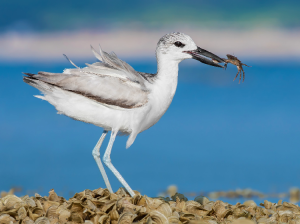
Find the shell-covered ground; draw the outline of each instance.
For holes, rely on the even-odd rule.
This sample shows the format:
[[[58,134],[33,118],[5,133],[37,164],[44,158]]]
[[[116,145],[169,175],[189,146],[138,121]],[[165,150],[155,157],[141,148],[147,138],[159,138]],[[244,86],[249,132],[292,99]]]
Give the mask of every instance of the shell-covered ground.
[[[52,189],[48,195],[43,197],[38,194],[32,197],[27,196],[19,197],[12,195],[6,195],[0,199],[0,224],[31,224],[35,223],[42,224],[60,224],[64,223],[73,224],[79,223],[100,224],[128,224],[132,223],[149,224],[166,224],[170,223],[183,224],[215,224],[219,223],[234,224],[277,223],[300,224],[300,209],[297,205],[279,200],[277,204],[265,200],[263,204],[257,205],[252,201],[247,201],[243,204],[239,203],[232,205],[219,200],[215,201],[210,201],[205,197],[199,196],[194,199],[189,201],[181,194],[177,193],[170,198],[150,198],[135,191],[136,195],[132,198],[122,187],[115,193],[111,193],[106,189],[99,188],[94,190],[86,190],[76,194],[68,200],[59,196]]]

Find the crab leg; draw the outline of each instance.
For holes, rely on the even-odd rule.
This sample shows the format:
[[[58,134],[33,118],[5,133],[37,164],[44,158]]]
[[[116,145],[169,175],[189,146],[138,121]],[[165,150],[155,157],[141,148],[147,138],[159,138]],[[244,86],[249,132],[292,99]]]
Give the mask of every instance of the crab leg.
[[[238,76],[240,72],[241,71],[238,71],[233,81],[235,81],[235,80]]]
[[[242,65],[249,67],[251,67],[253,66],[249,66],[247,65],[242,63]]]

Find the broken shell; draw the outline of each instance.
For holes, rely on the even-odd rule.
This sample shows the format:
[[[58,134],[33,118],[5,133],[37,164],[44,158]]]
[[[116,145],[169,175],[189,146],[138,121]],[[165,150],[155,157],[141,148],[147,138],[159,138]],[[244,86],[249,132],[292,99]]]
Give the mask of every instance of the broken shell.
[[[172,214],[172,216],[174,216],[178,218],[178,220],[180,216],[178,212],[176,211],[175,210]]]
[[[99,222],[98,221],[101,216],[102,215],[97,214],[97,215],[91,217],[90,220],[91,222],[92,220],[93,224],[98,224]]]
[[[146,203],[147,207],[152,210],[156,209],[158,206],[164,203],[165,202],[161,200],[156,198],[150,198],[146,196],[145,195]]]
[[[91,211],[95,211],[98,210],[95,204],[90,200],[86,200],[83,204],[80,204]]]
[[[16,203],[22,202],[22,200],[18,197],[14,195],[9,195],[5,196],[3,199],[2,197],[2,201],[7,210],[13,209]]]
[[[207,203],[206,203],[203,208],[208,211],[211,211],[213,207],[215,202],[211,201]]]
[[[145,206],[146,204],[146,198],[143,196],[139,195],[135,195],[132,201],[133,204],[136,205],[141,206]]]
[[[141,196],[139,200],[136,204],[136,205],[141,206],[146,206],[147,202],[145,197]]]
[[[180,211],[186,210],[185,209],[185,201],[184,200],[180,200],[180,198],[178,197],[176,197],[176,209]]]
[[[88,224],[95,224],[93,222],[89,220],[85,220],[85,223]]]
[[[36,199],[42,198],[41,195],[40,195],[37,193],[35,193],[35,198],[38,198]]]
[[[150,216],[148,216],[144,219],[146,220],[142,220],[145,221],[142,223],[151,224],[155,224],[155,221],[154,223]]]
[[[226,208],[226,206],[222,205],[224,204],[218,203],[216,201],[216,205],[213,208],[218,219],[219,220],[220,220],[229,215],[230,214],[232,214],[232,211],[231,210]]]
[[[290,218],[291,217],[287,215],[284,215],[280,216],[278,221],[281,223],[288,223]]]
[[[256,221],[260,224],[268,224],[269,222],[268,218],[264,217],[261,218]]]
[[[245,217],[249,218],[249,215],[251,218],[251,214],[247,211],[243,209],[239,208],[235,208],[233,211],[233,214],[235,218]]]
[[[53,205],[49,207],[46,213],[46,217],[51,218],[57,218],[58,217],[58,213],[57,215],[56,211],[58,207],[57,205]]]
[[[70,218],[69,216],[69,220],[77,223],[83,223],[83,221],[82,214],[80,213],[72,212]]]
[[[9,224],[13,224],[16,220],[14,218],[7,214],[4,214],[0,215],[0,223],[3,224],[1,223],[6,224],[6,223]]]
[[[111,201],[107,201],[101,209],[101,211],[105,212],[110,209],[116,204],[117,200],[109,200]]]
[[[57,218],[49,218],[50,224],[59,224],[59,219]]]
[[[136,194],[134,195],[141,195],[140,192],[136,191],[138,190],[134,190],[132,191]],[[129,192],[128,195],[130,195]]]
[[[28,217],[26,217],[23,221],[22,223],[25,224],[34,224],[34,221]]]
[[[116,193],[116,195],[119,195],[117,196],[121,198],[124,197],[129,196],[129,193],[128,195],[126,191],[122,186],[121,189],[120,187]]]
[[[27,212],[25,208],[24,207],[20,207],[22,208],[19,208],[18,213],[19,219],[25,219],[27,216]]]
[[[118,220],[120,216],[116,209],[116,206],[114,206],[114,207],[110,212],[109,214],[110,216],[111,221]]]
[[[13,207],[15,208],[13,209],[17,209],[17,210],[22,207],[26,206],[27,208],[27,204],[23,201],[19,202],[16,202]]]
[[[168,221],[167,217],[163,215],[163,214],[159,212],[154,210],[155,211],[151,211],[150,214],[151,219],[157,224],[167,224],[168,222]]]
[[[35,224],[50,224],[50,222],[48,218],[46,217],[41,217],[37,219],[36,218]]]
[[[234,224],[256,224],[254,221],[245,219],[238,219],[236,220],[235,220],[231,223]]]
[[[113,193],[111,193],[110,196],[110,200],[114,200],[115,198],[115,200],[120,199],[117,197],[119,196]]]
[[[57,202],[51,201],[43,201],[45,202],[41,202],[42,206],[43,206],[43,210],[46,211],[48,210],[48,208],[54,205],[58,206],[61,205]]]
[[[71,216],[71,212],[67,210],[64,209],[60,211],[59,214],[59,218],[60,222],[65,223],[66,223],[70,216]]]
[[[278,211],[279,216],[284,216],[282,215],[291,216],[293,215],[293,212],[290,210],[284,210],[282,211]]]
[[[177,224],[181,221],[179,221],[179,217],[174,216],[170,216],[169,218],[168,216],[168,220],[170,224]]]
[[[74,203],[74,201],[68,208],[71,212],[78,213],[82,213],[83,211],[83,206],[78,202]]]
[[[180,221],[184,223],[188,222],[192,220],[195,220],[195,215],[190,213],[185,213],[181,215],[179,219]]]
[[[291,203],[285,202],[284,201],[282,205],[285,206],[283,207],[292,208],[298,210],[299,207],[296,205]]]
[[[5,209],[5,207],[1,200],[0,201],[0,212],[4,211]]]
[[[132,198],[130,197],[124,197],[120,199],[119,199],[116,204],[117,208],[119,209],[123,208],[123,209],[128,211],[129,212],[133,212],[133,214],[135,210],[139,210],[140,208],[141,207],[133,204],[132,203]]]
[[[54,191],[54,189],[51,189],[49,193],[48,200],[51,201],[58,202],[63,201],[63,199],[57,195]]]
[[[133,220],[137,215],[132,213],[126,212],[122,214],[121,214],[118,221],[118,224],[130,224],[134,221]]]
[[[252,216],[255,216],[256,212],[256,207],[249,207],[244,210],[248,211]]]
[[[31,212],[33,211],[29,210],[28,211],[30,219],[32,219],[34,222],[37,218],[41,217],[37,214],[35,214]]]
[[[63,198],[56,195],[54,191],[49,192],[49,196],[42,197],[38,195],[35,197],[24,196],[19,198],[12,195],[6,196],[0,199],[0,224],[7,223],[13,224],[17,223],[24,224],[44,223],[51,224],[75,224],[79,223],[96,224],[131,224],[132,222],[138,224],[196,224],[231,224],[238,223],[253,224],[253,222],[269,224],[283,223],[294,224],[300,224],[300,208],[296,205],[286,202],[276,204],[266,201],[262,204],[264,207],[258,206],[251,200],[233,205],[219,201],[208,201],[203,205],[195,201],[185,201],[176,196],[176,201],[170,201],[166,202],[165,199],[153,198],[137,194],[133,198],[128,196],[127,192],[121,189],[117,194],[110,194],[106,189],[98,189],[93,191],[87,190],[77,193],[67,201]],[[253,221],[247,222],[248,219]]]
[[[33,208],[33,207],[37,206],[36,205],[35,201],[31,198],[30,197],[26,197],[22,199],[28,206]]]
[[[98,196],[104,197],[105,196],[109,196],[110,194],[109,190],[107,189],[99,188],[94,190],[91,192],[95,193],[95,197]]]
[[[146,207],[142,207],[139,209],[139,213],[146,213],[147,212],[147,208]]]
[[[266,209],[270,209],[272,205],[272,203],[266,200],[264,200],[264,204],[263,205]]]
[[[103,215],[99,218],[98,223],[101,224],[109,224],[110,222],[110,217],[106,214],[104,215]]]
[[[40,201],[36,199],[34,200],[36,204],[36,208],[37,207],[41,209],[43,209],[43,207]],[[35,207],[35,206],[34,205],[34,207]]]
[[[202,215],[201,217],[197,215],[190,213],[184,213],[180,216],[179,220],[183,223],[188,223],[186,222],[190,223],[192,221],[200,221],[202,219]]]
[[[159,205],[156,209],[158,211],[164,215],[164,216],[168,218],[169,217],[172,215],[172,210],[168,203],[163,203]]]
[[[216,218],[212,216],[206,216],[202,218],[204,219],[202,220],[215,221],[216,221]]]
[[[195,201],[189,201],[185,203],[185,210],[193,214],[195,214],[200,216],[204,216],[208,214],[210,212],[206,210],[205,210],[201,204]]]
[[[58,202],[59,200],[58,196],[57,195],[54,191],[54,189],[51,189],[49,192],[49,196],[48,197],[49,201],[54,201]]]
[[[33,208],[32,211],[33,214],[35,214],[39,216],[43,216],[45,213],[42,209],[38,208]]]
[[[254,207],[258,205],[252,200],[247,200],[249,201],[245,201],[243,204],[243,205],[251,207]]]

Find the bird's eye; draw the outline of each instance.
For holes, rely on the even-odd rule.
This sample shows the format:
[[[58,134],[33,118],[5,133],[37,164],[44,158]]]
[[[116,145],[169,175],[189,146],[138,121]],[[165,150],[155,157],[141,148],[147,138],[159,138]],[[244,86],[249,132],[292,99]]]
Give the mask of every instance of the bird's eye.
[[[186,45],[182,43],[183,42],[177,41],[173,44],[177,47],[180,47],[182,48]]]

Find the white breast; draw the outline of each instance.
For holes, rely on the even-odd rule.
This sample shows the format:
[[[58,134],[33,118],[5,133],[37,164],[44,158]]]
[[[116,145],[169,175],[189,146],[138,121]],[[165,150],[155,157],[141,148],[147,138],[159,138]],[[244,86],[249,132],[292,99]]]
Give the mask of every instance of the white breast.
[[[178,80],[178,63],[173,63],[169,62],[168,64],[164,64],[164,67],[158,70],[157,78],[154,84],[150,86],[151,90],[150,94],[148,96],[148,104],[149,110],[146,117],[142,123],[140,132],[141,132],[149,128],[158,122],[158,121],[168,109],[172,101],[176,91]]]

